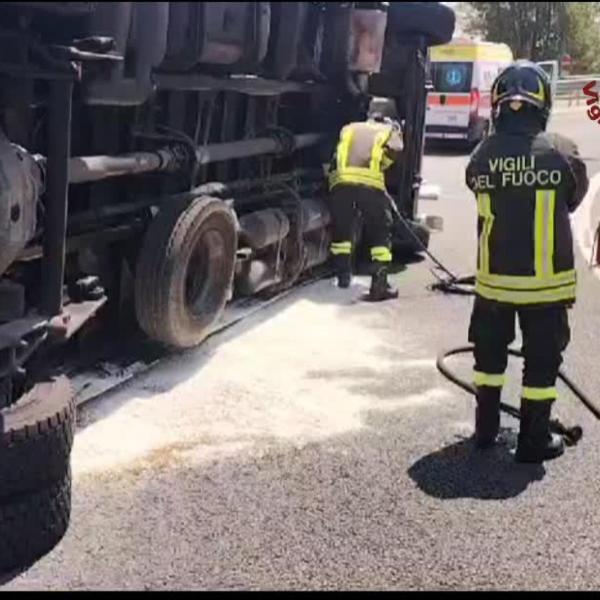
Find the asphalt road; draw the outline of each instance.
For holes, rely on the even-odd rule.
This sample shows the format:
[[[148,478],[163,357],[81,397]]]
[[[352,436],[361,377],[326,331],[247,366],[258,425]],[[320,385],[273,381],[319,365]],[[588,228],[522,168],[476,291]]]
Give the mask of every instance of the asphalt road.
[[[438,375],[433,362],[439,349],[465,343],[471,300],[432,294],[426,287],[432,280],[427,263],[421,262],[394,276],[402,294],[399,301],[376,306],[358,301],[365,279],[347,291],[336,290],[329,281],[312,285],[193,351],[174,358],[83,410],[73,457],[75,476],[73,519],[69,534],[56,550],[4,589],[425,589],[429,590],[512,589],[591,589],[600,587],[600,519],[597,508],[600,491],[600,426],[565,392],[556,411],[565,422],[583,424],[585,439],[560,459],[542,466],[518,466],[512,460],[517,424],[508,418],[503,421],[503,442],[493,451],[477,454],[467,440],[472,431],[473,401]],[[435,235],[432,248],[458,273],[472,272],[475,253],[475,203],[463,184],[465,155],[437,151],[425,157],[425,177],[444,188],[441,201],[423,203],[422,210],[445,217],[445,232]],[[567,370],[595,397],[599,390],[600,283],[580,261],[580,300],[572,314],[573,340],[566,357]],[[577,140],[593,174],[600,169],[600,151],[594,126],[582,111],[557,117],[552,126]],[[514,383],[506,391],[506,401],[518,402],[518,365],[513,365]],[[457,359],[456,366],[468,376],[470,364]]]

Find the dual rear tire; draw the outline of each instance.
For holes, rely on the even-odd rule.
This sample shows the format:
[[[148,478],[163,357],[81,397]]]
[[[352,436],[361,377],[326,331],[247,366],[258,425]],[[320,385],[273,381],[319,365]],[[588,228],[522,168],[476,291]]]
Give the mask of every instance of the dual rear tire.
[[[68,379],[61,377],[50,381],[39,383],[13,403],[10,382],[0,381],[0,386],[5,392],[0,403],[0,582],[26,569],[54,549],[68,531],[71,514],[71,480],[70,459],[75,429],[75,404]],[[204,197],[185,205],[172,205],[159,213],[147,231],[138,260],[135,293],[136,310],[139,323],[150,337],[168,345],[182,348],[196,345],[206,337],[230,295],[237,248],[237,222],[234,214],[223,201]]]
[[[27,568],[53,549],[62,539],[69,526],[71,511],[71,483],[70,458],[75,427],[75,409],[72,392],[67,378],[61,377],[54,380],[37,384],[17,401],[0,410],[0,577]]]

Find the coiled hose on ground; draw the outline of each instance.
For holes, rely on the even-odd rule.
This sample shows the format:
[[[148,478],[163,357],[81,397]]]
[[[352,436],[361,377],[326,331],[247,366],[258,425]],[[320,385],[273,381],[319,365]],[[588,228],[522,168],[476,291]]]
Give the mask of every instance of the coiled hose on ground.
[[[450,381],[473,396],[477,395],[475,386],[464,380],[459,377],[448,368],[446,361],[449,357],[462,354],[468,354],[473,352],[473,346],[465,346],[456,348],[440,353],[437,358],[436,366],[440,373]],[[567,445],[572,446],[576,444],[581,439],[583,432],[581,426],[577,425],[570,427],[565,426],[557,419],[553,419],[550,424],[550,427],[553,432],[561,435],[564,439]],[[587,397],[565,373],[561,370],[559,373],[559,378],[590,411],[596,418],[600,419],[600,411]],[[502,411],[517,419],[520,419],[520,409],[501,402],[500,407]],[[522,357],[522,353],[510,348],[508,352],[511,356]]]

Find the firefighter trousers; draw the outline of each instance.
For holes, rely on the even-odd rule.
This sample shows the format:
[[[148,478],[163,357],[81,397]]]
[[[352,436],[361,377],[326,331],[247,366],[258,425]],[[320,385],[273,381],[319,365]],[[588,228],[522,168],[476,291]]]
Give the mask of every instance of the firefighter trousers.
[[[389,200],[384,192],[374,188],[369,188],[364,186],[339,184],[330,193],[329,205],[332,221],[333,237],[331,247],[331,253],[336,256],[352,255],[356,212],[360,212],[364,225],[365,240],[370,250],[371,262],[378,264],[384,264],[392,262],[391,241],[393,218],[389,204]]]
[[[558,305],[536,308],[525,308],[493,304],[476,297],[469,330],[469,341],[474,344],[475,372],[474,382],[476,386],[501,388],[504,383],[504,376],[508,360],[508,348],[515,338],[515,317],[518,316],[523,342],[522,351],[524,356],[523,387],[522,398],[530,400],[553,400],[557,398],[556,383],[559,369],[562,363],[562,355],[570,340],[567,306]]]

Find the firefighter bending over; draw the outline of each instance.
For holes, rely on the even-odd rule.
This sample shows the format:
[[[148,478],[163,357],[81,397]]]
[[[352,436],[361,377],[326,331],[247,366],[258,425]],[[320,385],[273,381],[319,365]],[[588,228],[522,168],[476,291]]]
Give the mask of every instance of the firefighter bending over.
[[[576,276],[569,216],[579,205],[587,192],[588,182],[586,170],[575,145],[567,138],[545,132],[552,102],[549,80],[541,68],[526,61],[518,61],[502,72],[492,86],[492,118],[495,132],[475,150],[467,169],[467,184],[477,197],[479,239],[476,296],[468,337],[475,347],[475,382],[477,389],[475,441],[482,449],[493,444],[499,431],[501,394],[507,363],[507,349],[515,337],[515,318],[517,314],[523,339],[524,364],[520,427],[516,456],[516,461],[537,463],[560,456],[564,450],[562,437],[550,433],[549,424],[552,404],[557,397],[556,381],[563,354],[570,340],[567,309],[574,304],[576,296]]]
[[[388,284],[388,267],[392,260],[391,241],[393,218],[389,204],[392,200],[386,193],[385,172],[397,159],[403,148],[399,125],[382,112],[390,106],[387,102],[381,108],[372,100],[367,121],[350,123],[342,129],[336,151],[331,163],[332,169],[330,176],[330,208],[333,225],[333,240],[331,247],[340,288],[348,288],[351,282],[354,221],[356,208],[360,211],[364,224],[366,241],[369,246],[372,268],[372,278],[370,292],[366,299],[373,301],[380,301],[396,298],[399,293]]]

